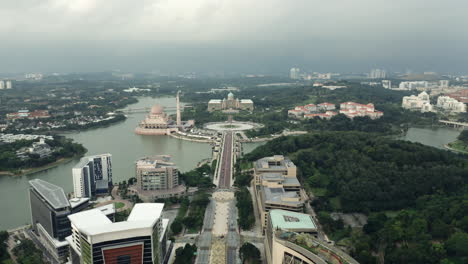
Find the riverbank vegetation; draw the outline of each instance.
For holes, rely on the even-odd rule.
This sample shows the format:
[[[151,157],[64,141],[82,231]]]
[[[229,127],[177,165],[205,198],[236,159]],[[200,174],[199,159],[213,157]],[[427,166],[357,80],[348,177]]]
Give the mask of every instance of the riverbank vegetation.
[[[9,236],[8,232],[6,231],[0,231],[0,263],[4,263],[5,261],[10,260],[10,256],[7,250],[7,243]]]
[[[468,130],[463,130],[457,138],[457,140],[448,144],[448,146],[456,151],[458,151],[464,153],[468,153]]]
[[[322,194],[312,203],[326,229],[333,238],[346,238],[338,243],[346,243],[350,249],[353,256],[361,263],[398,263],[465,263],[468,259],[468,251],[459,246],[467,244],[468,222],[468,188],[468,162],[467,157],[414,143],[380,137],[376,134],[353,132],[325,132],[318,134],[310,134],[299,136],[278,138],[258,148],[244,157],[248,160],[253,161],[262,157],[281,154],[289,156],[299,169],[298,178],[308,190],[320,189]],[[330,218],[327,214],[333,212],[353,213],[358,212],[363,213],[369,217],[367,225],[361,230],[357,228],[352,229]]]
[[[33,152],[33,153],[18,154],[22,149],[26,149],[31,147],[33,143],[39,140],[20,140],[12,143],[0,144],[0,171],[6,172],[6,174],[21,174],[33,168],[37,168],[48,165],[63,159],[82,156],[87,151],[81,144],[75,143],[70,139],[56,135],[53,140],[45,140],[46,148],[49,149],[48,154],[42,156]]]

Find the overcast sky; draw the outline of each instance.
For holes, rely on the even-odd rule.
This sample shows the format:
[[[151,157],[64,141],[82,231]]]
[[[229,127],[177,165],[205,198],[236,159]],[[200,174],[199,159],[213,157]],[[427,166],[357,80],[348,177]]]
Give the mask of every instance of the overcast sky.
[[[336,71],[357,72],[379,67],[391,70],[400,70],[452,72],[468,72],[468,0],[463,0],[0,0],[0,72],[86,72],[119,69],[126,71],[194,71],[287,72],[290,67],[295,66],[321,72]]]

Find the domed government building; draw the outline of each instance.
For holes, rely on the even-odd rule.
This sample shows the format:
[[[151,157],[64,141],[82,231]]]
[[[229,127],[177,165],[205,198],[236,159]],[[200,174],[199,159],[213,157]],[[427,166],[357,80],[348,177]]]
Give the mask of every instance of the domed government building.
[[[208,110],[209,112],[225,110],[240,110],[253,111],[254,107],[254,104],[252,100],[248,99],[240,99],[240,100],[235,98],[233,93],[231,91],[226,98],[221,100],[219,99],[213,99],[208,102]]]

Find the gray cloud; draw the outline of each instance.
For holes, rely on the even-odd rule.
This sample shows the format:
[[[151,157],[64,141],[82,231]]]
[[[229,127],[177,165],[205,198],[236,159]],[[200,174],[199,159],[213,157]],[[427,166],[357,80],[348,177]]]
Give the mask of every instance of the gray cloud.
[[[0,63],[0,71],[90,71],[120,68],[127,70],[148,70],[157,69],[201,71],[219,69],[242,71],[279,71],[295,65],[319,71],[360,71],[375,67],[387,67],[391,69],[415,68],[416,70],[465,71],[468,60],[468,34],[466,30],[468,23],[468,1],[461,0],[230,0],[4,0],[0,2],[0,56],[5,63]]]

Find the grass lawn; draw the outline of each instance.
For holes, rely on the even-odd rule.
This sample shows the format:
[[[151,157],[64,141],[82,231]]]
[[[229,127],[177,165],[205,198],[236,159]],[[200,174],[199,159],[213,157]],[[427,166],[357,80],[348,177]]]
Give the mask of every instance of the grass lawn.
[[[253,167],[253,163],[251,162],[242,162],[240,165],[241,170],[245,170],[250,169]]]
[[[114,202],[115,209],[119,209],[124,207],[126,205],[124,203],[120,202],[116,202],[115,204]]]
[[[190,234],[194,234],[199,233],[200,230],[197,228],[188,228],[186,232]]]
[[[464,144],[460,141],[457,140],[457,141],[452,142],[448,144],[449,146],[450,147],[461,152],[463,152],[468,153],[468,146]]]

